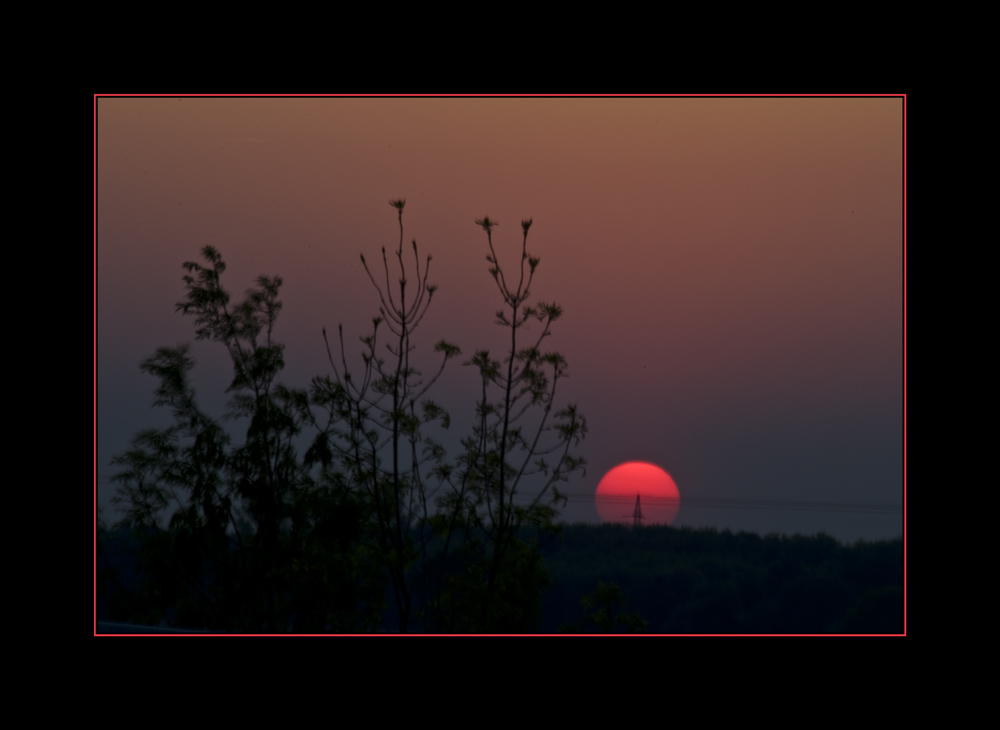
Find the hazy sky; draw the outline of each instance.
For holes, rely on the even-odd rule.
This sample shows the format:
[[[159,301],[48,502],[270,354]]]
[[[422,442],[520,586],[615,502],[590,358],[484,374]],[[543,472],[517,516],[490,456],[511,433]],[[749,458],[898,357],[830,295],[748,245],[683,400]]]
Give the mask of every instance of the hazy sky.
[[[350,343],[367,333],[379,302],[358,256],[373,260],[399,240],[396,214],[387,201],[405,197],[405,235],[433,257],[431,281],[440,287],[416,340],[430,358],[433,343],[446,338],[468,355],[479,349],[503,350],[503,332],[492,322],[501,300],[488,270],[485,234],[473,221],[486,215],[501,222],[493,236],[502,264],[517,264],[521,218],[533,217],[528,251],[541,259],[532,290],[537,299],[559,302],[565,312],[547,343],[567,357],[570,377],[559,388],[588,417],[587,476],[568,483],[567,521],[598,521],[591,494],[604,473],[626,459],[646,460],[663,466],[677,483],[683,501],[676,524],[785,533],[826,531],[843,540],[886,538],[903,533],[903,100],[899,98],[612,98],[586,99],[101,98],[97,102],[97,489],[102,505],[113,491],[111,461],[141,428],[167,424],[166,414],[151,410],[155,382],[138,365],[161,346],[193,341],[193,322],[174,311],[184,294],[181,265],[211,243],[229,264],[223,282],[238,299],[259,274],[282,275],[284,307],[275,335],[286,344],[285,383],[305,387],[313,375],[329,373],[321,329],[342,323]],[[220,345],[197,343],[195,382],[205,406],[221,416],[228,362]],[[476,374],[454,361],[436,396],[452,409],[455,437],[472,421]]]

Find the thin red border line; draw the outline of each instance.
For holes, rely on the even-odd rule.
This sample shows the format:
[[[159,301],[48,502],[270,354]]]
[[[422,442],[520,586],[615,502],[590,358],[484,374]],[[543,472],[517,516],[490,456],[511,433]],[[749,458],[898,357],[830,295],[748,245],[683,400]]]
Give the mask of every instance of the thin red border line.
[[[670,633],[624,634],[620,633],[604,634],[585,633],[577,634],[541,633],[537,634],[515,633],[507,634],[487,633],[481,634],[465,633],[451,634],[429,633],[395,633],[391,632],[332,634],[310,633],[306,634],[254,633],[206,633],[177,631],[164,633],[151,633],[131,632],[94,634],[103,637],[175,637],[179,636],[208,637],[342,637],[427,637],[552,637],[583,638],[600,637],[632,637],[639,638],[662,637],[707,637],[764,638],[827,637],[833,638],[844,637],[880,637],[901,636],[901,634],[857,633],[791,633],[787,634],[775,633],[748,634],[732,633],[696,633],[686,634]]]
[[[96,99],[101,98],[602,98],[613,99],[636,98],[782,98],[797,99],[820,98],[902,98],[905,102],[906,94],[879,93],[865,94],[793,94],[741,93],[673,94],[651,93],[612,94],[562,93],[516,93],[494,94],[470,93],[349,93],[337,94],[333,93],[263,94],[220,93],[164,94],[94,94],[96,115]]]
[[[907,119],[906,98],[903,94],[903,517],[904,521],[903,542],[904,571],[903,576],[904,615],[903,634],[907,635],[908,597],[908,573],[907,548],[908,542],[907,517],[908,513],[907,506],[908,483],[907,478],[907,294],[907,149]]]
[[[98,98],[95,94],[93,105],[93,346],[93,473],[94,477],[93,486],[93,526],[94,530],[93,555],[94,581],[93,605],[94,627],[95,635],[97,630],[97,529],[97,381],[96,374],[97,366],[96,327],[97,305],[97,284],[96,269],[97,247],[97,103]]]
[[[93,362],[93,500],[94,550],[93,554],[94,586],[93,601],[94,631],[97,636],[97,600],[96,585],[97,563],[97,439],[96,410],[97,406],[96,377],[97,362],[96,341],[97,291],[96,263],[97,251],[97,103],[99,98],[161,98],[165,97],[204,98],[240,97],[245,98],[514,98],[901,98],[903,105],[903,195],[903,447],[903,531],[904,563],[903,586],[904,610],[903,635],[907,635],[908,598],[908,563],[907,420],[907,194],[907,94],[901,94],[272,94],[95,94],[93,98],[93,241],[93,335],[94,339]],[[881,636],[895,636],[899,634],[874,634]],[[107,634],[120,636],[138,634]],[[849,634],[869,636],[873,634]],[[745,634],[731,634],[738,637]]]

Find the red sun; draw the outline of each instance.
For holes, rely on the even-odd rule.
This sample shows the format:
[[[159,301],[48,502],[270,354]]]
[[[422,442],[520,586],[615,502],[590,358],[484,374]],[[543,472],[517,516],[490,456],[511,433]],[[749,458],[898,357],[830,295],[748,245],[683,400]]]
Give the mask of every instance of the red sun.
[[[604,476],[597,487],[595,502],[599,515],[604,523],[614,523],[633,524],[636,505],[638,496],[643,525],[658,524],[671,526],[679,510],[679,492],[673,479],[666,471],[652,463],[637,461],[630,461],[615,467]]]

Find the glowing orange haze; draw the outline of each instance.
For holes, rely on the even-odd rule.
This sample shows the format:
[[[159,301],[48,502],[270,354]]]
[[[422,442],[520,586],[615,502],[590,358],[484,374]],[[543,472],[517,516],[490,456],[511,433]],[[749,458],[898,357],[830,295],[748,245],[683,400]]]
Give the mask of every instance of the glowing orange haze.
[[[557,302],[564,312],[545,348],[563,353],[570,365],[555,407],[577,402],[588,421],[588,435],[578,454],[589,462],[588,478],[570,481],[567,491],[589,498],[567,504],[563,520],[593,521],[594,479],[636,455],[669,466],[685,486],[685,510],[674,522],[760,531],[837,531],[843,539],[883,539],[902,533],[902,519],[893,514],[878,525],[846,513],[703,509],[704,498],[903,504],[903,100],[885,98],[100,98],[97,111],[96,450],[99,499],[113,520],[111,458],[126,451],[135,433],[169,414],[150,411],[154,381],[137,366],[160,347],[193,340],[192,322],[174,310],[184,295],[181,262],[196,260],[203,245],[218,246],[228,265],[224,283],[237,300],[258,275],[280,275],[285,283],[276,338],[287,345],[283,383],[297,388],[331,371],[321,333],[343,324],[348,358],[360,363],[361,343],[381,302],[358,260],[399,244],[397,213],[387,201],[405,197],[405,238],[433,257],[429,283],[441,286],[418,334],[417,367],[432,372],[439,362],[430,345],[444,338],[464,351],[433,392],[453,416],[451,453],[462,453],[457,440],[475,417],[476,373],[459,365],[479,348],[503,353],[507,339],[491,320],[501,300],[487,271],[485,234],[473,221],[487,215],[501,222],[493,237],[502,266],[518,271],[522,218],[534,218],[527,252],[541,259],[530,302]],[[224,350],[202,341],[193,346],[197,392],[220,397],[201,406],[221,414],[230,371]],[[614,519],[631,520],[636,492],[604,506]],[[641,504],[647,522],[656,504],[643,493]]]
[[[679,492],[673,479],[665,470],[649,462],[632,461],[616,466],[605,475],[597,487],[595,503],[599,514],[604,522],[630,523],[633,519],[636,498],[639,497],[643,524],[672,524],[679,510]]]

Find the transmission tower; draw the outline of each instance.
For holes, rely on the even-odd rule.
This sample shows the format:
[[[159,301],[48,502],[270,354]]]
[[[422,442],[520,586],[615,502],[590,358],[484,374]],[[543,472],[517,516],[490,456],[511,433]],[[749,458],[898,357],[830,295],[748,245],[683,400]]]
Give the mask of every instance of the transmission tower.
[[[640,500],[641,495],[637,494],[637,497],[633,514],[633,528],[641,527],[641,523],[643,518],[642,513],[641,507]]]

